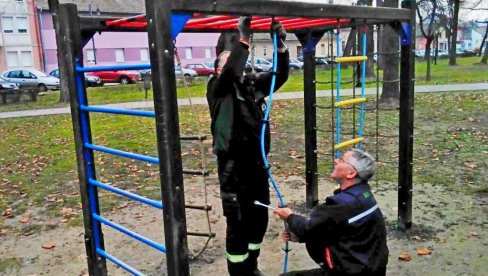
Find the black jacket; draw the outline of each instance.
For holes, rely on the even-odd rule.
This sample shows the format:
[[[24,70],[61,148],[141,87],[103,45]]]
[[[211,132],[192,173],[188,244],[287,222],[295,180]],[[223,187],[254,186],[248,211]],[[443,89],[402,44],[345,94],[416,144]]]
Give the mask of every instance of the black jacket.
[[[341,275],[385,275],[389,252],[386,240],[386,230],[383,216],[367,183],[360,183],[343,190],[336,191],[334,195],[327,198],[325,203],[316,207],[311,214],[310,219],[294,214],[290,215],[287,219],[288,228],[301,242],[305,242],[309,254],[314,261],[334,274]]]
[[[264,98],[269,95],[271,83],[272,74],[267,72],[243,76],[246,61],[249,55],[248,46],[238,41],[233,48],[220,76],[215,77],[210,80],[207,87],[207,97],[212,121],[211,128],[213,139],[213,149],[215,154],[231,153],[231,154],[243,152],[249,154],[260,156],[260,136],[266,103]],[[287,50],[285,53],[278,53],[277,73],[275,91],[287,80],[289,71],[289,58]],[[269,152],[269,126],[266,132],[266,151]]]

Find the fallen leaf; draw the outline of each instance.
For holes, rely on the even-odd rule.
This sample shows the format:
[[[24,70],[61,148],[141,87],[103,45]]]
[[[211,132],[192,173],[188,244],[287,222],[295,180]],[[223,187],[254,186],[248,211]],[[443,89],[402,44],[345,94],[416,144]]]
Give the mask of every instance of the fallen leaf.
[[[416,248],[416,253],[419,255],[430,255],[432,253],[429,249],[425,248],[418,248],[417,250]]]
[[[18,221],[22,223],[26,223],[31,219],[29,217],[25,216],[26,217],[23,217]]]
[[[411,261],[412,258],[410,254],[408,253],[403,253],[399,255],[398,259],[404,261]]]
[[[475,119],[470,117],[469,119],[468,117],[469,122],[474,122],[477,120]]]
[[[474,231],[470,231],[472,232],[469,232],[469,235],[472,237],[477,237],[478,235],[478,233]]]
[[[437,238],[436,241],[438,243],[443,244],[447,242],[447,238]]]
[[[464,162],[464,166],[472,169],[477,168],[477,165],[473,162]]]
[[[13,217],[12,209],[7,209],[3,212],[2,216],[9,218]]]
[[[421,239],[421,237],[417,236],[412,236],[411,239],[413,240],[420,241]]]
[[[43,244],[42,247],[44,249],[53,249],[55,246],[56,245],[52,242],[48,242],[50,243]]]
[[[63,223],[67,223],[68,221],[68,219],[61,219],[61,221],[59,222]]]

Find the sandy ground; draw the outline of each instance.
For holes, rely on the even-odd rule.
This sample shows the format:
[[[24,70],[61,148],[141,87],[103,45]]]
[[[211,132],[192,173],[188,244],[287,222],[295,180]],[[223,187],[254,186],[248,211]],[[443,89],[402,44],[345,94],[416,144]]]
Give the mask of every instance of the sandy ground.
[[[488,233],[487,198],[464,194],[457,191],[450,191],[441,186],[421,185],[414,186],[413,229],[405,233],[396,230],[397,202],[396,184],[373,184],[377,200],[387,220],[390,255],[388,267],[388,275],[486,275],[488,268]],[[0,260],[16,259],[16,264],[8,267],[0,275],[87,275],[87,268],[82,227],[69,227],[63,224],[58,227],[43,227],[43,231],[31,234],[27,231],[22,231],[17,235],[0,234]],[[209,203],[214,207],[210,214],[211,228],[218,236],[211,241],[208,248],[200,258],[191,262],[191,271],[194,276],[226,275],[224,237],[225,239],[225,221],[222,216],[217,181],[215,176],[209,178]],[[166,261],[163,254],[122,234],[104,227],[106,251],[149,275],[166,275]],[[104,216],[154,240],[160,242],[164,241],[161,212],[135,203]],[[282,228],[282,222],[271,216],[260,262],[260,269],[268,275],[277,275],[282,271],[283,261],[282,243],[278,235]],[[305,183],[304,178],[294,176],[278,181],[290,207],[301,212],[308,212],[304,207]],[[302,244],[293,244],[289,259],[289,270],[310,268],[315,267]],[[200,178],[193,178],[185,180],[186,199],[189,204],[204,204]],[[189,231],[207,232],[209,227],[203,211],[188,210],[187,221]],[[205,243],[205,238],[197,237],[189,237],[189,252],[198,252]],[[325,180],[320,180],[320,194],[322,199],[331,192],[332,184]],[[116,267],[108,262],[108,275],[129,275],[122,269]],[[27,227],[17,217],[6,221],[10,226]],[[419,248],[426,248],[431,251],[430,255],[419,256],[415,250]],[[402,261],[398,258],[401,253],[411,254],[411,261]],[[42,245],[50,242],[56,244],[53,249],[43,249]],[[30,224],[47,224],[48,222],[31,220]],[[276,204],[277,198],[271,200]]]

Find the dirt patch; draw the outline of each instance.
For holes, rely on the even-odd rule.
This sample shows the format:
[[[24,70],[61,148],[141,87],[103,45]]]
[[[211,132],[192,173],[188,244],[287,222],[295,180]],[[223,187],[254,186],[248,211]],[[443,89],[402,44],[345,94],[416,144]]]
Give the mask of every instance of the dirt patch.
[[[397,202],[396,184],[386,184],[375,185],[375,195],[387,220],[390,255],[388,270],[388,275],[417,275],[421,274],[436,275],[482,275],[488,267],[486,260],[488,212],[486,194],[469,195],[449,190],[441,186],[423,185],[414,186],[413,228],[405,233],[396,230]],[[87,269],[82,227],[70,227],[63,225],[54,229],[43,228],[27,236],[21,234],[13,235],[1,235],[0,240],[2,245],[0,251],[1,267],[0,275],[86,275]],[[222,216],[216,177],[210,177],[209,182],[209,203],[214,208],[210,213],[211,228],[218,236],[211,241],[205,253],[198,259],[191,262],[192,275],[226,275],[224,236],[225,236],[225,221]],[[149,275],[166,275],[166,262],[163,254],[108,228],[103,228],[106,250],[117,257]],[[161,211],[136,204],[132,204],[102,215],[156,241],[164,242],[164,234]],[[263,272],[276,276],[282,271],[283,259],[282,243],[278,235],[283,227],[282,222],[272,217],[266,234],[260,266]],[[303,206],[305,187],[303,178],[296,176],[278,180],[290,206],[302,214],[310,211]],[[302,244],[292,244],[289,260],[289,269],[304,269],[316,266],[308,256]],[[189,231],[200,232],[208,232],[207,219],[201,211],[187,210],[187,222]],[[186,201],[196,205],[204,203],[199,180],[195,178],[186,182]],[[206,242],[205,238],[197,237],[189,237],[189,251],[196,254]],[[320,192],[322,199],[332,190],[332,183],[321,179]],[[109,275],[127,275],[124,270],[116,267],[108,262]],[[415,250],[420,248],[426,248],[431,251],[430,255],[419,256]],[[397,259],[403,252],[412,255],[412,260],[408,262]],[[43,250],[42,245],[50,242],[55,243],[55,248]],[[271,200],[276,203],[275,197]]]

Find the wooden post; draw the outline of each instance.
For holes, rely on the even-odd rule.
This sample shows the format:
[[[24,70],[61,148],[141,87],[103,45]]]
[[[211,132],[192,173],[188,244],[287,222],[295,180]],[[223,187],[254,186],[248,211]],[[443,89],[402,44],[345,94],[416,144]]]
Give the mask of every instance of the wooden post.
[[[312,32],[311,31],[304,33],[297,33],[296,35],[303,47],[304,71],[304,106],[305,140],[306,162],[306,204],[308,208],[312,208],[318,204],[318,189],[317,156],[317,144],[316,99],[315,46],[322,37],[324,33],[323,31],[317,32]]]
[[[83,60],[82,49],[82,40],[80,28],[80,22],[75,4],[67,4],[59,5],[58,0],[49,0],[50,11],[53,15],[53,19],[57,40],[58,58],[61,81],[68,88],[74,136],[79,178],[80,190],[82,201],[83,213],[85,232],[85,244],[87,255],[87,262],[90,275],[107,275],[106,263],[105,259],[97,256],[94,231],[98,231],[99,235],[100,247],[104,248],[103,236],[100,223],[92,219],[92,212],[98,212],[98,195],[95,187],[91,187],[95,190],[93,194],[96,203],[95,210],[92,210],[89,197],[88,170],[94,173],[94,163],[92,151],[85,151],[84,148],[82,134],[82,116],[85,116],[86,125],[89,131],[90,127],[89,123],[88,114],[82,114],[79,109],[80,103],[77,93],[75,59]],[[81,82],[82,92],[86,99],[86,90],[85,83]],[[88,131],[88,140],[91,142],[91,134]]]
[[[148,25],[149,44],[152,74],[154,102],[156,117],[156,125],[161,186],[164,218],[165,240],[167,251],[167,275],[189,275],[189,267],[184,193],[179,125],[176,87],[174,63],[174,47],[171,35],[171,12],[172,0],[146,0],[146,6]]]
[[[412,188],[413,142],[414,120],[414,74],[415,62],[413,53],[415,42],[415,17],[416,5],[414,0],[406,0],[402,2],[402,8],[409,8],[411,11],[411,21],[402,26],[401,55],[400,80],[400,110],[399,133],[399,156],[398,179],[399,183],[398,190],[398,227],[402,230],[406,230],[410,228],[412,223]]]

